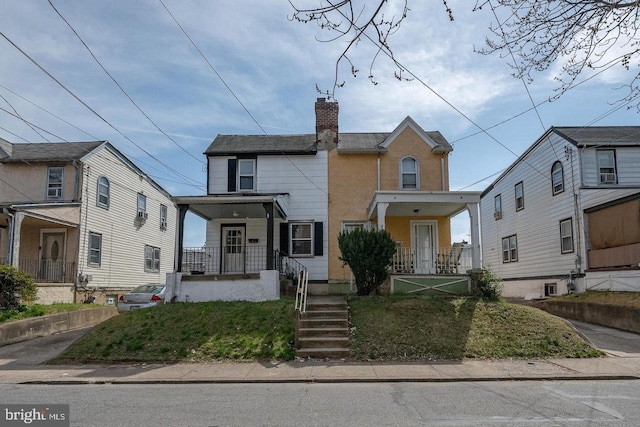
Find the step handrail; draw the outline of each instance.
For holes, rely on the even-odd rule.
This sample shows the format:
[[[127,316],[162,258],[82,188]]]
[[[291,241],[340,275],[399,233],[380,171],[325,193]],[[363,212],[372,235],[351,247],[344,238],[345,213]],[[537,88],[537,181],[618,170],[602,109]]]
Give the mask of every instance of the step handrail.
[[[299,272],[296,293],[295,310],[300,312],[302,314],[306,312],[307,295],[308,287],[308,272],[305,268]]]

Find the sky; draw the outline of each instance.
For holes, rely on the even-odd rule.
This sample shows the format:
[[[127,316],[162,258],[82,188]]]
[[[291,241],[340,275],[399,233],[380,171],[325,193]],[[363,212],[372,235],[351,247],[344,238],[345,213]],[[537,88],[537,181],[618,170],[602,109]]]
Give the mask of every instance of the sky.
[[[0,0],[0,137],[15,143],[108,140],[174,196],[206,194],[205,150],[218,134],[295,134],[315,132],[314,102],[334,87],[336,61],[346,46],[346,40],[326,41],[333,37],[313,23],[303,24],[292,20],[293,9],[287,0],[49,0]],[[489,9],[473,12],[473,0],[448,0],[456,19],[451,23],[440,1],[409,0],[409,14],[398,31],[389,39],[396,59],[416,78],[402,82],[394,77],[395,67],[388,58],[379,55],[372,70],[376,85],[367,78],[376,47],[364,38],[350,54],[359,72],[354,79],[347,63],[338,65],[338,81],[346,83],[334,93],[340,107],[339,132],[390,132],[409,115],[425,130],[441,132],[454,148],[449,158],[450,190],[482,191],[550,126],[638,125],[640,116],[636,109],[630,110],[614,102],[624,95],[619,88],[632,77],[622,66],[615,66],[570,90],[557,100],[549,102],[559,84],[553,79],[562,64],[534,76],[533,83],[515,79],[505,57],[479,54],[474,50],[482,48],[494,16]],[[184,246],[204,245],[204,223],[189,215]],[[452,219],[452,241],[469,240],[469,222],[467,213]],[[298,7],[317,6],[318,1],[293,0]],[[389,4],[386,17],[399,12],[397,0]],[[365,13],[374,6],[373,2],[359,2]]]

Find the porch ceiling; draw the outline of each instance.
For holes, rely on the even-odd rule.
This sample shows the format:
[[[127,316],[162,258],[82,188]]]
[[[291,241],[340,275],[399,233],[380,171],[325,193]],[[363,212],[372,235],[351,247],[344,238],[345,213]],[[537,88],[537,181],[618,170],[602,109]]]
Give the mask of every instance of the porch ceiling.
[[[388,207],[385,216],[431,216],[452,217],[465,210],[469,204],[479,204],[481,192],[459,192],[435,191],[431,192],[417,191],[377,191],[374,195],[372,200],[367,210],[369,219],[377,217],[377,206],[381,203],[389,203]]]
[[[177,205],[187,205],[189,211],[207,220],[224,218],[233,219],[259,218],[264,219],[266,215],[263,203],[274,203],[274,214],[276,218],[286,219],[286,213],[282,205],[277,201],[277,196],[273,195],[209,195],[205,196],[180,196],[172,198]]]

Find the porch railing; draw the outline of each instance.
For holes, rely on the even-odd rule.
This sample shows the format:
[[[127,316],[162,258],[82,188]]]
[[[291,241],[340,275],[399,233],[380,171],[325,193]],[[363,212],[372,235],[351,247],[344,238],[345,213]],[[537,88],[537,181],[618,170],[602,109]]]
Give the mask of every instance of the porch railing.
[[[215,246],[205,246],[194,248],[183,248],[182,271],[193,274],[220,274],[243,273],[256,273],[267,268],[267,246],[253,246],[224,248]],[[293,279],[297,278],[299,274],[305,267],[296,260],[285,255],[278,250],[274,250],[272,254],[274,268],[284,275]]]
[[[27,275],[36,282],[41,283],[74,283],[76,275],[76,262],[66,262],[50,260],[24,259],[20,259],[18,263],[18,269]],[[6,258],[0,258],[0,264],[7,264]]]
[[[391,269],[393,273],[422,274],[463,274],[468,270],[472,268],[472,263],[471,254],[469,250],[450,247],[423,247],[419,248],[405,247],[398,247],[392,261]]]

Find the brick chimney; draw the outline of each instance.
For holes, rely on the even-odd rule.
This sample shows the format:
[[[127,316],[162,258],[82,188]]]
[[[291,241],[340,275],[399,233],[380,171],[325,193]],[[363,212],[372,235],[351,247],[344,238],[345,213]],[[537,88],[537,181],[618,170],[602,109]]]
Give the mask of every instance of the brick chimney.
[[[331,150],[337,146],[338,142],[338,115],[339,109],[338,102],[328,102],[323,98],[317,98],[315,105],[316,123],[316,142],[319,150]]]

